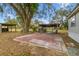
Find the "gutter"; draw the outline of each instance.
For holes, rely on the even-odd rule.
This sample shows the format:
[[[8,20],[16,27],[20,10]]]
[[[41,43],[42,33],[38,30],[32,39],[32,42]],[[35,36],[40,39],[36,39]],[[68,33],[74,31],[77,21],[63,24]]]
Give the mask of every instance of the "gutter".
[[[71,17],[79,12],[79,3],[74,9],[67,17],[67,19],[71,18]]]

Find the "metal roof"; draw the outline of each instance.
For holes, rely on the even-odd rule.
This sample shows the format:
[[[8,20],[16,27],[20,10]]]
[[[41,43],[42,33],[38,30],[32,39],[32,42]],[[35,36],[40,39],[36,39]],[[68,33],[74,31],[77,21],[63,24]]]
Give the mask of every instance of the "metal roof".
[[[39,24],[39,26],[46,27],[56,27],[60,25],[61,24]]]
[[[16,26],[16,24],[10,24],[4,23],[0,23],[2,26]]]

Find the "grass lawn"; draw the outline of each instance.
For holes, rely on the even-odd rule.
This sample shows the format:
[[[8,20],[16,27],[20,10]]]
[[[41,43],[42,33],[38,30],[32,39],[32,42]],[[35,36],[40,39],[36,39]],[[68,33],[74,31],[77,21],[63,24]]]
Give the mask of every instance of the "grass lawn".
[[[27,51],[27,47],[22,45],[19,45],[19,42],[13,41],[14,38],[18,36],[25,35],[21,33],[0,33],[0,55],[14,55],[12,56],[16,55],[16,56],[20,55],[24,56],[22,55],[30,55],[29,51]]]

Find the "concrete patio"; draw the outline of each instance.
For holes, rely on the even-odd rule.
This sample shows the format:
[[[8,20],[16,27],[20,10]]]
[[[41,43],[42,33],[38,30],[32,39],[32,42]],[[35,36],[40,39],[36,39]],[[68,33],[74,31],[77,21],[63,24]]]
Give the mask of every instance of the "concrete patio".
[[[20,42],[21,45],[28,45],[25,47],[29,46],[29,48],[27,49],[29,49],[31,54],[34,55],[53,55],[57,56],[58,55],[63,55],[61,56],[66,55],[68,55],[68,52],[66,47],[61,37],[62,36],[60,36],[57,34],[53,34],[39,33],[35,33],[26,35],[18,37],[17,37],[13,40]]]

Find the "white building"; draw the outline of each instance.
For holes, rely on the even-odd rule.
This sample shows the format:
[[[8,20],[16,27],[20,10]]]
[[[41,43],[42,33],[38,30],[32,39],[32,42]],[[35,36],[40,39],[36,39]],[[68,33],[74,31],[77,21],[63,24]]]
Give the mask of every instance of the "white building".
[[[68,33],[70,37],[79,43],[79,5],[77,5],[77,7],[69,14],[68,19]]]

